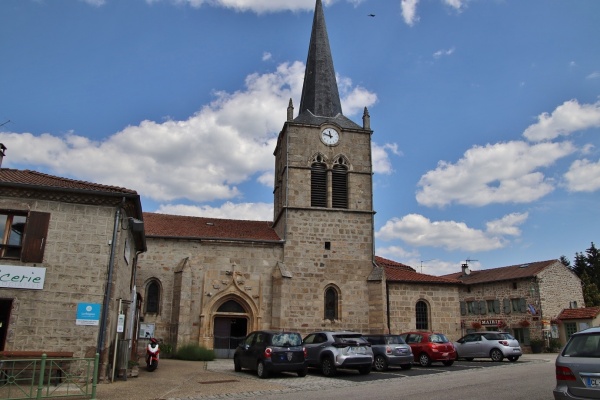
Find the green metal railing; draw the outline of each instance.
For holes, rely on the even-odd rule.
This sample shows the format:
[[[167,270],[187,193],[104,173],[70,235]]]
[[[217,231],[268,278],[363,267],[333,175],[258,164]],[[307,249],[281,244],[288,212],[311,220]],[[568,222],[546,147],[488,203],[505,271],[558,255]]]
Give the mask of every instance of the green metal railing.
[[[45,353],[38,359],[0,359],[0,399],[14,400],[31,399],[66,398],[88,398],[92,400],[96,400],[97,376],[99,361],[99,353],[93,358],[47,358]]]

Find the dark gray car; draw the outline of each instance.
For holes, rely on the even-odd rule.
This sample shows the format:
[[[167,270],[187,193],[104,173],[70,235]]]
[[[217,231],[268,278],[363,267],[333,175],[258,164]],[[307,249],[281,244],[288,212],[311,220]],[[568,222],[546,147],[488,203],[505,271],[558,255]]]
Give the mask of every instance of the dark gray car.
[[[361,374],[365,375],[370,373],[373,363],[373,354],[370,343],[365,340],[360,333],[348,331],[320,331],[311,333],[304,338],[303,344],[307,352],[307,362],[310,367],[319,368],[324,376],[331,376],[335,375],[338,368],[355,369]]]
[[[572,399],[600,399],[600,327],[594,327],[573,334],[563,349],[559,354],[555,362],[556,376],[557,384],[553,392],[555,400]]]
[[[410,346],[404,341],[400,335],[386,334],[381,334],[377,335],[362,335],[371,345],[374,356],[373,368],[379,372],[387,370],[389,366],[400,366],[401,368],[406,370],[412,368],[413,358],[413,354]]]

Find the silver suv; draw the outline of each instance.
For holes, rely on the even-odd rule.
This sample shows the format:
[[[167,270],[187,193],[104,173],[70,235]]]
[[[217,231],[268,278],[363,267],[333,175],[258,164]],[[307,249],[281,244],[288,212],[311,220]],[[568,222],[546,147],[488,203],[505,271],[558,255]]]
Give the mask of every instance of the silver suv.
[[[311,333],[304,338],[303,343],[307,353],[307,362],[310,367],[319,368],[324,376],[332,376],[336,374],[338,368],[349,369],[357,369],[360,374],[365,375],[370,373],[373,363],[373,353],[370,343],[365,340],[360,333],[348,331],[320,331]]]
[[[556,386],[553,392],[555,400],[570,399],[598,399],[600,392],[600,327],[593,327],[573,334],[563,349],[559,354],[555,362],[556,378]]]

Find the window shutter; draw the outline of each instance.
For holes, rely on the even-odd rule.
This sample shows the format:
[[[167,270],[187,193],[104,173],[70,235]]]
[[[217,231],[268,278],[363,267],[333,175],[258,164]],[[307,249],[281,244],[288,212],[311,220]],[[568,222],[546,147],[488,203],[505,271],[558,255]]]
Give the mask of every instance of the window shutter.
[[[523,328],[523,335],[524,343],[522,344],[529,345],[530,345],[530,332],[529,328]]]
[[[480,309],[480,313],[481,315],[485,315],[487,312],[487,307],[486,302],[485,300],[481,300],[479,303]]]
[[[311,169],[311,207],[327,207],[327,172],[325,164],[319,163],[313,163]]]
[[[43,262],[43,258],[50,218],[50,213],[31,211],[28,216],[24,234],[21,258],[21,262],[41,263]]]
[[[506,314],[510,314],[511,310],[511,303],[510,299],[505,299],[507,298],[503,299],[503,303],[504,313]]]
[[[494,313],[499,314],[500,312],[500,303],[498,299],[495,299],[494,302]]]
[[[334,165],[332,172],[332,208],[348,208],[348,195],[347,174],[347,170],[345,166],[339,165]]]
[[[466,303],[463,301],[461,301],[460,304],[460,311],[462,316],[468,315],[467,314],[467,310]]]

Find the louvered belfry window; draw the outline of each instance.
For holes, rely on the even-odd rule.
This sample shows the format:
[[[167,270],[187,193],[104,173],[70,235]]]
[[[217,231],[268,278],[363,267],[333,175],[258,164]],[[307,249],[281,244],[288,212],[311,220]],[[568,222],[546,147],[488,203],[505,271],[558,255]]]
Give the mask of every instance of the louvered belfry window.
[[[348,169],[346,161],[343,157],[339,157],[334,164],[332,172],[332,208],[348,208]]]
[[[316,156],[311,166],[311,207],[327,207],[327,169],[326,165],[323,161],[322,157]]]

